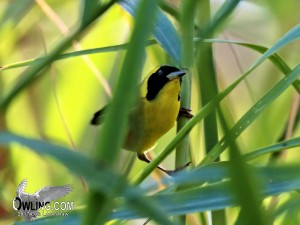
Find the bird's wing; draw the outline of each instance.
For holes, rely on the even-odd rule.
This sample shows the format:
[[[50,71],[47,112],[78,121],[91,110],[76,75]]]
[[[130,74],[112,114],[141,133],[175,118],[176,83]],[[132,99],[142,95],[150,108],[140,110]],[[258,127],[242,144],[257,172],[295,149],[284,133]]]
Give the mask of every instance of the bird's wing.
[[[62,186],[47,186],[41,189],[35,193],[35,194],[39,196],[38,199],[40,202],[49,202],[60,198],[66,195],[72,191],[72,189],[71,185],[66,185]]]
[[[16,194],[19,198],[20,196],[20,194],[23,193],[26,187],[27,183],[27,179],[25,177],[25,180],[24,178],[18,186],[16,192]]]
[[[103,120],[106,115],[106,111],[109,106],[109,104],[105,106],[101,109],[94,113],[93,117],[90,122],[90,124],[95,125],[99,125],[101,124]],[[136,107],[132,109],[130,114],[132,115],[132,114],[136,109]]]
[[[93,125],[97,125],[101,124],[102,121],[105,115],[105,111],[107,108],[107,106],[104,107],[95,113],[90,123]]]

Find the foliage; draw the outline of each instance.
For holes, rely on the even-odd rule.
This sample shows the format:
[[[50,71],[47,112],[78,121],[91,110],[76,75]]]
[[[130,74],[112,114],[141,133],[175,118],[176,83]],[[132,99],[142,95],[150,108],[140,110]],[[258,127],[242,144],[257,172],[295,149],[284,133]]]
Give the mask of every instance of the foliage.
[[[2,35],[0,57],[0,145],[0,224],[26,224],[14,215],[11,205],[17,185],[26,177],[30,184],[25,191],[32,192],[43,186],[71,183],[75,190],[64,199],[74,201],[76,210],[67,217],[41,217],[30,224],[140,224],[150,217],[150,224],[279,224],[299,224],[299,191],[300,186],[299,169],[299,115],[300,71],[298,47],[295,42],[300,36],[300,29],[293,4],[293,0],[281,6],[277,0],[271,3],[230,0],[217,2],[203,1],[183,1],[178,4],[172,1],[153,0],[83,1],[79,4],[75,1],[15,1],[1,1],[0,30]],[[139,92],[138,85],[143,75],[159,64],[169,64],[188,69],[189,73],[183,81],[182,100],[181,105],[187,107],[191,106],[194,117],[189,120],[178,120],[178,126],[163,137],[152,151],[153,159],[151,163],[133,162],[134,155],[130,152],[120,151],[126,128],[128,114]],[[90,127],[89,122],[93,112],[110,102],[108,113],[100,130]],[[178,166],[192,160],[192,165],[170,177],[165,176],[155,169],[160,163],[167,167]]]

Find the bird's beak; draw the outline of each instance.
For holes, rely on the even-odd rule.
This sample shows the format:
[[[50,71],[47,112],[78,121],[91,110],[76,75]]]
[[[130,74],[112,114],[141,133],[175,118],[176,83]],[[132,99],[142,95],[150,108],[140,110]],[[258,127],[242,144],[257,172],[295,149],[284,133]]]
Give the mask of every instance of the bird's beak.
[[[171,80],[178,79],[185,75],[186,73],[186,71],[184,70],[179,70],[181,71],[176,71],[171,73],[168,75],[167,76],[168,79]]]

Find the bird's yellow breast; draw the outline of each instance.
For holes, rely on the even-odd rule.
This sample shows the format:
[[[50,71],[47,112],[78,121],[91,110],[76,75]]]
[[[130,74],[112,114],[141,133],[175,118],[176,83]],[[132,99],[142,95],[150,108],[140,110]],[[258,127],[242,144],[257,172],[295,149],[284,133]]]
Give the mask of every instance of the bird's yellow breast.
[[[145,96],[141,98],[137,108],[131,113],[129,120],[129,129],[125,143],[123,147],[128,150],[134,151],[140,153],[148,150],[156,144],[157,140],[173,127],[177,118],[180,106],[180,102],[178,98],[180,91],[180,79],[175,79],[165,84],[163,88],[159,92],[157,96],[151,101],[147,100]]]

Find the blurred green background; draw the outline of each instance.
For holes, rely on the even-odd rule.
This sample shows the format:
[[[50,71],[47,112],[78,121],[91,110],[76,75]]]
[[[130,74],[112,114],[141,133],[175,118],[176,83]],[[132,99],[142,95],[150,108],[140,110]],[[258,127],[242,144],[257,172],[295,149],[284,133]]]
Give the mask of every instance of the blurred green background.
[[[122,49],[79,57],[72,57],[51,63],[44,74],[24,89],[0,115],[0,129],[26,137],[44,140],[67,147],[88,156],[92,156],[99,129],[90,126],[89,122],[94,112],[104,106],[110,101],[125,54]],[[0,0],[0,65],[4,66],[48,54],[54,46],[73,29],[79,19],[82,4],[78,1],[68,0],[63,1],[51,0]],[[57,185],[72,184],[74,191],[63,199],[75,201],[75,207],[79,209],[85,205],[86,192],[80,179],[72,174],[61,164],[52,158],[41,156],[20,145],[11,144],[8,151],[0,148],[0,224],[9,224],[20,219],[12,214],[11,202],[15,195],[16,188],[22,179],[28,178],[27,192],[31,193],[46,185]],[[300,2],[296,0],[281,1],[256,0],[258,1],[241,1],[229,18],[219,29],[215,38],[251,43],[269,47],[300,21]],[[285,130],[287,124],[290,120],[290,111],[298,112],[299,96],[291,86],[287,91],[281,94],[249,127],[237,140],[241,154],[276,143]],[[85,31],[80,40],[75,40],[67,52],[111,46],[127,43],[133,28],[133,18],[119,5],[115,4],[91,26]],[[248,77],[222,102],[221,106],[230,127],[283,76],[271,62],[266,61]],[[240,46],[226,43],[213,43],[213,50],[218,89],[223,90],[245,72],[261,54]],[[147,46],[143,77],[156,66],[170,63],[170,59],[166,52],[158,45]],[[203,125],[201,122],[189,135],[193,165],[200,163],[205,154],[204,146]],[[0,71],[0,95],[5,96],[21,77],[20,76],[26,67],[22,67]],[[299,61],[299,41],[289,44],[280,50],[279,54],[292,69]],[[299,205],[296,210],[288,211],[277,218],[274,224],[288,225],[300,223]],[[201,107],[198,84],[192,76],[191,105],[194,115]],[[174,137],[176,130],[175,128],[162,138],[152,152],[154,158]],[[299,147],[290,151],[280,159],[286,163],[299,163]],[[226,224],[233,224],[237,214],[236,208],[226,210]],[[130,179],[134,177],[145,167],[145,163],[136,161],[130,174]],[[122,151],[118,164],[120,172],[123,168],[131,153]],[[175,156],[174,152],[161,164],[166,168],[173,169]],[[270,160],[270,154],[251,161],[254,165],[264,165]],[[164,175],[156,171],[145,182],[156,182],[159,189],[159,178]],[[197,215],[188,215],[188,224],[203,224]],[[279,204],[295,197],[299,198],[298,194],[286,193],[279,200]],[[213,15],[224,1],[215,0],[210,2]],[[287,138],[298,137],[300,131],[297,125]],[[180,7],[181,1],[169,1],[165,3],[176,8]],[[172,16],[168,15],[174,26],[179,30],[179,25]],[[128,224],[142,224],[144,220],[128,221]],[[224,153],[220,159],[228,159],[228,154]],[[264,203],[267,207],[271,198],[267,198]],[[222,130],[217,131],[222,138]]]

